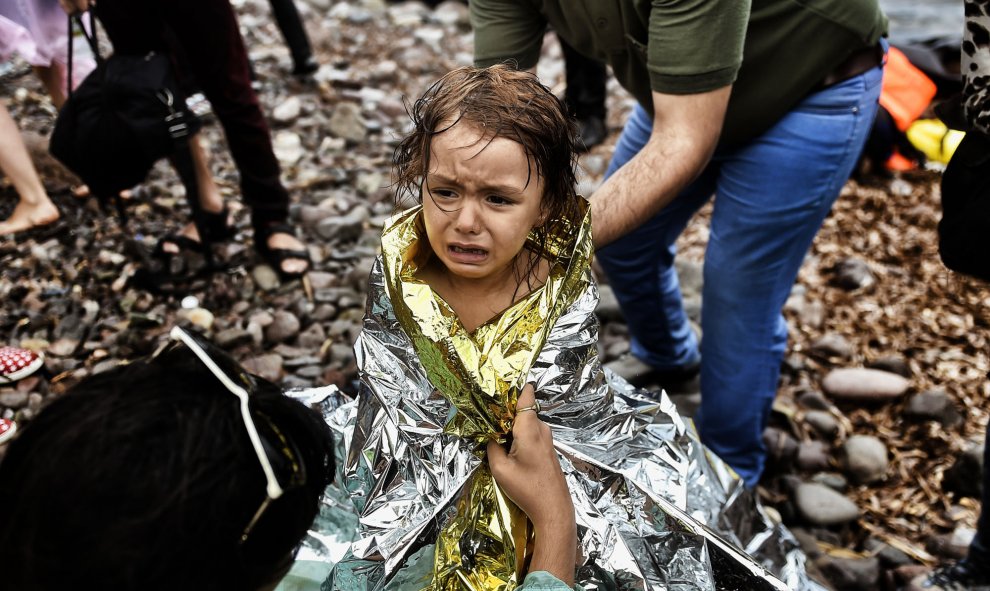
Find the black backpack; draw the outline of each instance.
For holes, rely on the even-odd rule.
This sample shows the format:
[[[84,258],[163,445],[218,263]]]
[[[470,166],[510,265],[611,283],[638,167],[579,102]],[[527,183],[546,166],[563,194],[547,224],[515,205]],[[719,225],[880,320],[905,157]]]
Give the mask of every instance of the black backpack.
[[[103,199],[116,197],[120,192],[143,181],[152,167],[158,160],[187,150],[187,138],[199,129],[199,121],[186,107],[185,100],[173,75],[168,54],[154,52],[144,55],[113,55],[108,58],[101,58],[96,38],[96,17],[92,18],[93,30],[91,35],[82,24],[78,15],[69,19],[70,41],[74,17],[82,30],[96,58],[97,66],[72,92],[72,43],[69,44],[69,95],[58,116],[49,144],[49,151],[90,187],[93,194]]]

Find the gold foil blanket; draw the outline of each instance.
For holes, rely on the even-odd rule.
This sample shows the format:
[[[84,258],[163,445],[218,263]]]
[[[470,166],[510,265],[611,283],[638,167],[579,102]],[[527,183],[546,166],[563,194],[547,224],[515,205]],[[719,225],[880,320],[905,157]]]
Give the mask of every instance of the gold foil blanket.
[[[516,379],[503,378],[492,408],[511,408],[522,383],[535,382],[544,420],[550,424],[575,507],[578,529],[577,582],[587,590],[748,589],[821,589],[806,574],[803,555],[786,527],[774,523],[733,472],[705,448],[665,394],[639,391],[602,369],[598,356],[597,289],[573,240],[571,259],[581,266],[557,268],[558,277],[567,277],[549,301],[540,304],[552,320],[532,329],[544,336],[526,341],[535,353]],[[383,257],[372,270],[365,323],[354,349],[362,375],[358,401],[327,406],[326,419],[344,440],[342,486],[360,523],[355,542],[341,544],[317,527],[299,555],[309,560],[345,556],[322,585],[328,591],[437,589],[432,567],[443,564],[452,543],[463,571],[481,573],[473,579],[455,576],[449,589],[511,591],[518,583],[515,563],[489,564],[491,557],[506,554],[485,540],[511,533],[495,509],[481,522],[484,535],[462,529],[460,538],[443,540],[441,535],[473,504],[471,482],[493,491],[478,446],[479,434],[507,430],[509,415],[467,417],[449,395],[451,386],[490,396],[490,390],[476,387],[487,374],[464,362],[464,356],[442,343],[423,359],[402,315],[426,302],[433,310],[414,320],[434,332],[438,342],[462,339],[442,303],[420,291],[414,280],[400,290],[389,278],[402,280],[403,264],[415,263],[415,249],[388,250],[387,231]],[[345,511],[337,493],[330,496],[334,511]],[[500,540],[514,549],[517,542]]]

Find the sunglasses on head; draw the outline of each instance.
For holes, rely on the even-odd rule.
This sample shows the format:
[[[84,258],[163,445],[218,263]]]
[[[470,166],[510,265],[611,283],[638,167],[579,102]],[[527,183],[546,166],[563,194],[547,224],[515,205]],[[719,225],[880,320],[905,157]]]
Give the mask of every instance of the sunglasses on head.
[[[241,416],[250,441],[266,478],[266,496],[243,531],[240,540],[241,545],[245,542],[271,502],[281,497],[286,491],[303,485],[306,481],[305,467],[296,448],[269,418],[259,411],[252,413],[249,403],[250,396],[257,390],[257,381],[225,353],[201,337],[175,326],[170,333],[171,340],[186,346],[228,390],[238,398]],[[263,439],[259,434],[255,417],[262,419],[268,437]],[[276,471],[282,476],[281,481]],[[222,369],[221,363],[227,367]]]

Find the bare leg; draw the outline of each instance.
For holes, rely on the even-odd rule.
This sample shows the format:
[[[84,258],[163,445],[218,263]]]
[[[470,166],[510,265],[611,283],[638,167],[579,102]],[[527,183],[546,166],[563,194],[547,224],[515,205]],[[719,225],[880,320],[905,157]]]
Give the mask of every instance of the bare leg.
[[[0,102],[0,168],[10,179],[20,198],[11,216],[6,220],[0,221],[0,235],[10,234],[54,222],[59,218],[59,212],[49,198],[31,161],[16,124],[11,117],[4,103]]]
[[[189,137],[189,146],[197,178],[197,188],[199,192],[202,210],[209,213],[218,213],[224,210],[223,199],[213,179],[209,166],[208,157],[197,136]],[[199,242],[199,235],[195,224],[189,222],[179,234]],[[164,251],[170,253],[178,253],[180,249],[177,245],[167,241],[163,246]]]
[[[44,86],[51,99],[53,104],[57,110],[60,110],[66,99],[62,86],[63,79],[62,66],[54,61],[51,66],[33,66],[33,70]]]

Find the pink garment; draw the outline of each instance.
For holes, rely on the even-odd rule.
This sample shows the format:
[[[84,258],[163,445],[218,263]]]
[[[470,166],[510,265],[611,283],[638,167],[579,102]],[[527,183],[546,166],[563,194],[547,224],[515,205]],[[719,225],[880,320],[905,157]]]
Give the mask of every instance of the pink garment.
[[[67,16],[56,0],[0,0],[0,59],[4,60],[9,59],[16,53],[33,66],[49,67],[56,63],[62,65],[63,91],[66,87],[68,51],[68,27]],[[75,86],[96,67],[93,58],[84,43],[75,45],[73,77]]]

